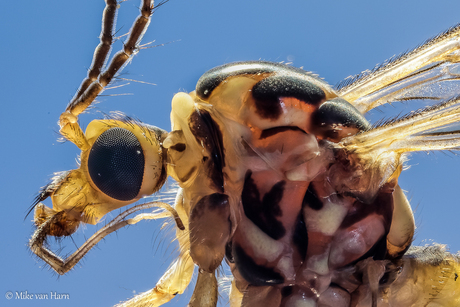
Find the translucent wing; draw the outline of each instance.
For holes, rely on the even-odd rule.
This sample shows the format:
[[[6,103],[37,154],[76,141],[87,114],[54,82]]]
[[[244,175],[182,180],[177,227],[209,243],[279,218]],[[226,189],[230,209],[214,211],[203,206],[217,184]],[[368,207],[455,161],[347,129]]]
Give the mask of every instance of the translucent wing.
[[[338,94],[356,107],[363,114],[374,108],[388,103],[418,99],[449,99],[456,95],[460,86],[460,23],[424,43],[412,50],[390,59],[379,65],[356,76],[347,78],[336,86]]]
[[[389,60],[370,71],[366,71],[357,76],[346,79],[337,86],[338,94],[352,104],[363,114],[374,108],[394,102],[407,102],[417,100],[427,101],[429,106],[425,107],[401,117],[380,121],[371,129],[343,139],[340,143],[349,152],[357,155],[360,160],[367,161],[367,165],[374,165],[384,174],[382,182],[400,173],[397,171],[404,161],[404,153],[416,151],[447,150],[460,150],[460,23],[410,51]]]

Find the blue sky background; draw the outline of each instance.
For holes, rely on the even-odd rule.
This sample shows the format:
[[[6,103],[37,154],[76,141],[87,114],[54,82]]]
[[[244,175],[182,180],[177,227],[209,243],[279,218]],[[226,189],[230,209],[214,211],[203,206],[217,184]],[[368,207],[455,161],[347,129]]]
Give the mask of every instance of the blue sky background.
[[[53,0],[27,2],[24,6],[15,1],[0,1],[1,70],[0,79],[1,99],[0,126],[1,130],[0,171],[1,218],[0,229],[0,306],[109,306],[153,287],[174,257],[174,246],[160,229],[162,223],[144,222],[113,234],[97,245],[72,272],[60,277],[43,267],[43,263],[32,256],[26,245],[33,230],[30,215],[24,222],[24,216],[39,188],[47,183],[54,172],[75,168],[78,151],[74,144],[57,142],[57,120],[82,80],[90,64],[93,51],[98,42],[103,1],[81,0],[73,3]],[[171,43],[163,47],[142,50],[124,70],[123,77],[157,84],[132,83],[120,89],[106,91],[93,111],[80,117],[82,126],[101,116],[98,111],[107,112],[117,110],[168,130],[171,97],[179,91],[192,91],[200,75],[213,67],[233,61],[254,60],[286,61],[315,72],[333,84],[352,74],[358,73],[394,55],[411,48],[460,21],[460,1],[309,1],[305,0],[263,1],[172,0],[156,12],[143,42]],[[417,225],[415,244],[424,244],[432,241],[448,244],[452,251],[460,250],[460,240],[458,236],[460,157],[441,153],[412,155],[410,169],[401,174],[400,185],[407,191],[414,209]],[[67,301],[5,299],[6,291],[27,291],[31,294],[56,292],[70,294]],[[121,4],[117,28],[120,34],[127,32],[137,14],[138,0],[130,0]],[[77,244],[94,232],[95,227],[88,226],[74,235]],[[172,301],[168,306],[185,306],[193,290],[191,286],[183,297]],[[62,242],[68,252],[74,249],[72,241]]]

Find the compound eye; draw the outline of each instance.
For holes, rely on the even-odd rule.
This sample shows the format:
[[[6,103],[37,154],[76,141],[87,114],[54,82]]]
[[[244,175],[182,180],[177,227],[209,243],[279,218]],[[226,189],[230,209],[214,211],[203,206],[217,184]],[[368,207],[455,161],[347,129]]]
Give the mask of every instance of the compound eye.
[[[142,185],[144,171],[145,159],[141,144],[135,135],[130,131],[126,129],[118,127],[114,127],[107,130],[98,137],[91,149],[88,158],[88,172],[93,182],[100,191],[113,198],[122,201],[128,201],[134,199],[138,195]]]

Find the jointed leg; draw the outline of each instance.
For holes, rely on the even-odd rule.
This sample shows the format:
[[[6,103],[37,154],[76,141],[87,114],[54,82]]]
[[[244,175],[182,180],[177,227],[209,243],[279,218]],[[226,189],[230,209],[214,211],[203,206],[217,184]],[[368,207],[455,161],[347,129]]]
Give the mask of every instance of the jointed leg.
[[[243,296],[243,295],[238,289],[236,286],[235,280],[233,279],[231,284],[230,297],[230,307],[241,307]]]
[[[203,270],[199,270],[197,280],[193,294],[190,300],[189,307],[214,307],[217,305],[218,293],[218,286],[216,277],[215,272],[209,273]]]
[[[178,215],[184,226],[183,230],[179,228],[176,231],[176,235],[180,248],[180,253],[179,257],[162,276],[154,288],[137,296],[126,302],[125,302],[116,306],[121,307],[160,306],[168,302],[178,294],[182,294],[189,284],[193,275],[195,265],[190,255],[190,244],[188,215],[184,209],[183,204],[182,192],[180,190],[176,198],[176,203],[174,207]]]
[[[116,305],[118,307],[123,307],[160,306],[168,302],[178,294],[182,294],[189,284],[194,272],[194,264],[188,252],[180,255],[178,259],[174,262],[161,278],[153,289],[143,293],[126,302]]]
[[[163,218],[173,216],[179,229],[184,229],[182,222],[173,208],[169,204],[158,202],[152,202],[135,206],[123,212],[89,238],[87,241],[70,256],[65,259],[61,258],[47,248],[43,246],[45,240],[50,231],[50,227],[55,221],[60,219],[65,212],[61,211],[54,215],[45,222],[39,226],[30,240],[29,245],[32,251],[54,269],[58,273],[62,275],[71,269],[84,257],[86,253],[102,239],[109,234],[125,226],[135,224],[142,220]],[[155,207],[161,207],[167,210],[158,210],[151,213],[146,213],[140,214],[130,219],[124,219],[128,216],[140,210],[148,209]]]

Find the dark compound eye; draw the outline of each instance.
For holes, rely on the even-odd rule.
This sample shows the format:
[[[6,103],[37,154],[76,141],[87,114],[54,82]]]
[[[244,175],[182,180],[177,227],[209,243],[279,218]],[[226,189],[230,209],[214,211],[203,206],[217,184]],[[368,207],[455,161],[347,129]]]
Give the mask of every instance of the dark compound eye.
[[[105,194],[117,200],[126,201],[134,199],[138,194],[142,185],[144,170],[144,156],[141,144],[134,134],[128,130],[123,128],[116,127],[107,130],[99,136],[91,149],[88,159],[88,170],[93,183]]]

